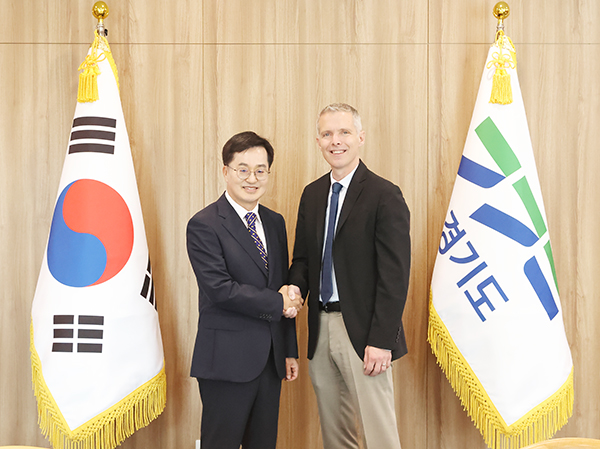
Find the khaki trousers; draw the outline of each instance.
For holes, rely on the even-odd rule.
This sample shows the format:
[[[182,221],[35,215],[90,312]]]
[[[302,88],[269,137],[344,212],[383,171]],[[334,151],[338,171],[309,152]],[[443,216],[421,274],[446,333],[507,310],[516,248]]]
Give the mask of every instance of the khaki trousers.
[[[318,403],[324,449],[400,449],[394,403],[392,368],[388,368],[385,372],[374,377],[363,375],[363,362],[356,353],[349,339],[341,312],[332,312],[328,313],[321,311],[320,316],[320,331],[316,351],[308,367]]]

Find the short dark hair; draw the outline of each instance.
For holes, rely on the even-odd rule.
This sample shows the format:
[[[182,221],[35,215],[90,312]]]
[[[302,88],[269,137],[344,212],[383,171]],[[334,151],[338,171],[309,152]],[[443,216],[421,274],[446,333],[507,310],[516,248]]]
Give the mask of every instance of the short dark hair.
[[[248,131],[239,133],[233,136],[227,141],[223,147],[222,154],[223,164],[228,165],[233,159],[236,153],[240,153],[255,147],[263,147],[267,152],[269,168],[270,168],[274,158],[274,149],[268,140],[251,131]]]

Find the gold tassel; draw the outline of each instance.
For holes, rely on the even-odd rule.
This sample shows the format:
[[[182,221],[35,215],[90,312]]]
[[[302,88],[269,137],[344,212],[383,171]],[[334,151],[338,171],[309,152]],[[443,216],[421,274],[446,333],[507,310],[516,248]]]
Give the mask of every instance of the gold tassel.
[[[79,69],[79,70],[83,70],[79,75],[78,98],[78,102],[84,103],[85,102],[93,102],[99,99],[97,80],[97,76],[101,73],[97,65],[87,64],[89,55]],[[82,68],[85,64],[86,66]]]
[[[96,29],[95,38],[88,54],[77,70],[82,72],[79,75],[78,98],[78,102],[82,103],[97,101],[99,98],[97,80],[98,75],[101,73],[97,64],[105,59],[108,59],[115,76],[118,85],[118,73],[109,47],[108,42],[104,36],[99,36]]]
[[[504,68],[499,68],[497,67],[494,74],[491,95],[490,99],[490,103],[501,104],[510,104],[513,100],[512,95],[511,80],[510,76]]]
[[[87,102],[93,102],[99,99],[97,81],[97,77],[100,73],[97,63],[99,62],[98,52],[99,36],[97,31],[95,31],[95,37],[89,52],[77,70],[82,72],[79,75],[78,98],[78,102],[84,103]]]
[[[496,69],[493,78],[491,94],[489,103],[497,104],[511,104],[513,100],[512,95],[511,81],[510,74],[505,70],[508,68],[516,68],[516,53],[510,39],[502,31],[498,31],[496,39],[496,45],[500,51],[492,54],[493,60],[488,63],[488,69],[495,65]],[[508,48],[509,54],[503,54],[502,51],[504,47]]]

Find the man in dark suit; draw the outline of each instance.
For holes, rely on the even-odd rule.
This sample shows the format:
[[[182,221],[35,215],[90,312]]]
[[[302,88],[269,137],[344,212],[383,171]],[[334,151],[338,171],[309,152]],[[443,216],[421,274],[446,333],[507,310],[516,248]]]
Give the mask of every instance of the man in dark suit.
[[[216,201],[193,216],[187,226],[187,250],[199,287],[199,322],[190,375],[198,379],[203,408],[201,428],[202,449],[260,449],[275,449],[276,443],[281,379],[294,380],[298,373],[296,331],[293,315],[301,306],[301,299],[291,300],[287,297],[288,255],[285,222],[281,215],[257,203],[267,187],[274,151],[269,141],[251,132],[234,135],[223,147],[223,175],[227,185],[226,192]]]
[[[332,104],[321,111],[317,124],[317,143],[332,171],[305,187],[300,201],[292,266],[290,270],[290,296],[308,296],[308,345],[309,371],[318,402],[324,449],[359,448],[359,439],[363,439],[363,447],[370,449],[400,449],[395,412],[391,362],[408,352],[401,320],[408,288],[410,265],[409,211],[399,188],[368,170],[359,157],[359,148],[363,146],[365,137],[358,112],[347,104]]]

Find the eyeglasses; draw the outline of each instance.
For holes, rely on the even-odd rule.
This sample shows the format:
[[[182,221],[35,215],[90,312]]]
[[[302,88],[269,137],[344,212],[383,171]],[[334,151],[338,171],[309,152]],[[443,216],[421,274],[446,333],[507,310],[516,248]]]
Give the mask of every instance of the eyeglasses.
[[[253,172],[255,177],[258,181],[262,181],[266,180],[271,171],[261,168],[254,170],[250,170],[244,167],[238,168],[237,169],[227,165],[228,167],[236,172],[239,179],[244,180],[248,179]]]

